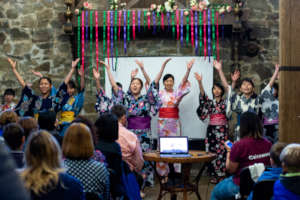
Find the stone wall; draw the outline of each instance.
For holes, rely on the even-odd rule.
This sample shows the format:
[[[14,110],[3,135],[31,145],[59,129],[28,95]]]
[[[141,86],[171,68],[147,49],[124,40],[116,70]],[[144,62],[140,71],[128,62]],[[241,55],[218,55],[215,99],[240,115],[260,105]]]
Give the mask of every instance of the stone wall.
[[[55,86],[58,86],[70,68],[72,56],[72,54],[69,36],[64,34],[63,30],[65,6],[63,0],[1,0],[0,5],[0,47],[0,91],[2,94],[5,88],[11,87],[17,90],[17,98],[20,96],[21,89],[14,76],[6,60],[7,55],[12,56],[18,63],[18,69],[26,81],[33,84],[36,89],[38,78],[33,76],[31,72],[32,69],[39,71],[53,79]],[[260,48],[259,55],[251,58],[246,56],[242,56],[242,64],[241,69],[242,73],[242,77],[247,76],[255,79],[258,91],[262,83],[267,81],[273,72],[273,68],[274,63],[278,62],[278,49],[279,45],[278,36],[278,0],[262,0],[258,1],[248,0],[245,4],[245,19],[252,30],[251,35],[257,38]],[[162,41],[158,39],[145,38],[130,43],[128,49],[128,56],[187,56],[194,55],[193,51],[190,46],[180,47],[179,43],[173,40],[168,40]],[[82,113],[95,116],[94,106],[95,98],[94,94],[95,88],[88,85],[85,105]],[[224,69],[229,77],[231,52],[230,47],[230,40],[222,41],[221,57],[224,63]],[[92,1],[100,10],[105,5],[102,0],[94,0]],[[126,56],[121,53],[121,56]]]

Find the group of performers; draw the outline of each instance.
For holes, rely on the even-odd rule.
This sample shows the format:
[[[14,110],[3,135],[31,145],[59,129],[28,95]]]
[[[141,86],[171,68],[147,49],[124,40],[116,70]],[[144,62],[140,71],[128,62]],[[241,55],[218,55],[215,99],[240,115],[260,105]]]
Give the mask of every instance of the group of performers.
[[[144,152],[152,150],[151,121],[151,115],[159,114],[157,132],[158,136],[176,136],[181,135],[179,111],[178,107],[183,97],[190,92],[191,85],[188,79],[192,68],[195,62],[194,59],[187,63],[187,70],[177,88],[174,88],[175,80],[173,74],[166,74],[163,78],[163,89],[159,90],[159,83],[167,64],[172,59],[167,59],[163,64],[155,79],[151,81],[146,72],[143,62],[135,60],[145,79],[145,83],[139,78],[137,78],[138,68],[131,72],[131,80],[129,89],[125,92],[120,84],[115,81],[109,65],[100,60],[101,64],[105,65],[107,74],[112,88],[112,96],[108,97],[102,87],[100,81],[101,75],[99,71],[93,68],[93,76],[96,82],[97,94],[97,99],[95,108],[99,115],[110,111],[113,106],[119,104],[123,105],[127,110],[127,128],[138,136],[141,144],[141,147]],[[202,82],[202,76],[196,72],[194,76],[198,83],[200,91],[199,100],[199,107],[196,111],[201,121],[209,119],[209,123],[205,140],[208,152],[217,153],[217,158],[209,165],[209,172],[213,182],[217,182],[225,177],[225,168],[226,152],[224,143],[228,138],[229,134],[228,121],[231,117],[232,112],[237,113],[238,119],[241,114],[247,111],[258,113],[262,113],[262,119],[264,124],[266,136],[273,142],[277,141],[278,121],[278,85],[274,84],[278,75],[279,69],[278,65],[275,66],[275,71],[269,83],[262,91],[259,95],[255,94],[253,81],[247,77],[240,81],[239,93],[234,91],[237,81],[240,77],[240,73],[237,69],[231,76],[231,87],[228,83],[222,69],[222,63],[214,60],[213,64],[219,75],[221,80],[221,84],[215,82],[212,89],[213,98],[211,100],[207,95],[209,91],[205,91]],[[16,106],[15,110],[19,116],[33,116],[37,117],[40,112],[47,110],[52,110],[60,114],[60,123],[62,128],[61,132],[62,136],[68,126],[79,113],[84,103],[84,71],[78,70],[80,77],[80,86],[76,94],[76,83],[70,79],[75,71],[79,59],[73,61],[70,71],[58,89],[57,91],[52,85],[51,79],[47,77],[41,76],[39,82],[39,88],[41,95],[36,95],[30,87],[24,80],[18,72],[16,68],[16,62],[8,58],[12,70],[23,89],[20,101]],[[141,173],[145,179],[145,183],[149,185],[154,185],[154,175],[153,170],[146,161],[143,170]],[[156,163],[157,170],[160,175],[167,177],[170,170],[167,164],[163,163]],[[239,140],[239,119],[235,128],[234,140]],[[143,86],[147,89],[145,94],[141,94]],[[227,93],[226,98],[223,97]]]

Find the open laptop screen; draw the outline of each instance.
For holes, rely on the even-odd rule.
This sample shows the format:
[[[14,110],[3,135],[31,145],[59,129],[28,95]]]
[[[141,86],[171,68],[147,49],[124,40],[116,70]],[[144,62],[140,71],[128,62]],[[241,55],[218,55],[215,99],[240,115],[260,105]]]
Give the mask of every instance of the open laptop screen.
[[[159,139],[160,153],[163,154],[188,154],[188,137],[183,136],[181,137],[160,137]]]

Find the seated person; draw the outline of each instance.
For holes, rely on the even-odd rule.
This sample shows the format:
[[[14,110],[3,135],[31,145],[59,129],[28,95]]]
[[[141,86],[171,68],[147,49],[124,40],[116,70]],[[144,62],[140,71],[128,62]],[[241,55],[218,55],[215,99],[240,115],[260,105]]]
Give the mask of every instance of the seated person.
[[[16,123],[18,120],[18,116],[14,111],[8,110],[3,112],[0,115],[0,140],[3,140],[2,136],[3,132],[3,130],[4,126],[10,123]]]
[[[84,193],[88,193],[93,194],[97,196],[103,200],[110,200],[110,189],[109,174],[107,169],[104,164],[96,161],[92,159],[94,152],[94,146],[91,133],[89,128],[85,124],[81,123],[72,123],[65,133],[62,146],[63,154],[65,158],[64,162],[66,170],[66,173],[78,179],[82,183],[83,187]]]
[[[56,113],[53,111],[40,111],[38,117],[38,121],[39,129],[43,129],[48,131],[51,135],[53,135],[60,145],[61,147],[62,143],[62,136],[59,135],[59,133],[56,128],[58,124],[58,120],[56,118]]]
[[[4,127],[3,134],[4,140],[10,150],[10,154],[11,154],[16,164],[17,168],[23,168],[24,166],[24,156],[23,147],[25,142],[25,138],[23,128],[19,125],[15,123],[10,123]]]
[[[27,142],[27,140],[32,132],[34,132],[38,130],[39,128],[36,120],[32,117],[27,116],[25,117],[21,117],[17,123],[23,128],[24,132],[25,139]]]
[[[144,161],[140,143],[137,137],[133,132],[129,131],[126,127],[127,121],[126,116],[126,112],[125,108],[121,105],[114,105],[111,110],[112,114],[114,114],[118,117],[119,131],[119,137],[117,141],[116,142],[120,144],[122,155],[122,159],[127,163],[130,168],[131,171],[139,172],[142,168],[144,164]]]
[[[10,89],[6,89],[3,96],[4,96],[4,104],[2,105],[0,105],[0,112],[2,112],[8,110],[14,110],[14,109],[16,105],[13,101],[13,100],[15,96],[15,91],[13,89],[9,88]]]
[[[299,200],[300,198],[300,192],[299,188],[300,182],[300,144],[297,144],[293,143],[295,144],[290,144],[284,148],[280,156],[280,159],[282,163],[282,169],[283,173],[282,173],[279,178],[280,179],[275,182],[274,187],[273,200]]]
[[[280,155],[283,149],[285,148],[286,144],[281,142],[278,142],[273,145],[270,151],[270,159],[271,167],[267,167],[266,169],[258,179],[256,183],[265,180],[270,180],[278,179],[280,175],[282,172],[281,162],[280,159]],[[253,196],[253,192],[252,191],[248,197],[248,200],[252,200]]]
[[[81,183],[78,180],[71,176],[63,172],[61,156],[61,151],[59,146],[53,136],[46,131],[42,130],[31,134],[26,147],[25,151],[26,167],[21,174],[25,187],[31,194],[31,199],[34,200],[63,200],[67,199],[70,200],[85,200],[83,190]]]
[[[270,142],[263,138],[263,130],[262,125],[259,118],[256,113],[250,112],[246,112],[241,115],[240,122],[240,136],[241,138],[238,142],[234,143],[231,149],[226,145],[227,153],[226,164],[226,168],[229,173],[234,174],[231,176],[218,183],[213,190],[211,196],[211,200],[216,200],[220,199],[225,200],[230,200],[234,198],[237,193],[238,195],[240,188],[240,173],[243,168],[247,167],[256,163],[262,163],[266,166],[270,165],[270,158],[269,154],[272,144]]]

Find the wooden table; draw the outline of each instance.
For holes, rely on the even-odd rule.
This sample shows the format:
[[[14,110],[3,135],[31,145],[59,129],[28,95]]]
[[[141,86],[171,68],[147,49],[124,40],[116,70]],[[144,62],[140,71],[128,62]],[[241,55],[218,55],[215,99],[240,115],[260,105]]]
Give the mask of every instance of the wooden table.
[[[216,154],[209,153],[202,151],[189,151],[192,157],[179,158],[181,157],[160,157],[159,151],[153,151],[151,152],[147,152],[143,154],[144,160],[149,161],[154,169],[156,174],[159,179],[160,186],[160,190],[158,200],[162,199],[163,196],[168,193],[171,193],[171,196],[179,192],[183,192],[184,200],[187,200],[187,192],[195,192],[199,200],[202,200],[198,190],[198,184],[200,180],[202,174],[204,170],[208,163],[209,163],[216,158]],[[157,172],[155,164],[153,162],[177,163],[182,163],[182,174],[183,184],[175,185],[171,185],[162,182],[163,178]],[[190,176],[190,171],[193,163],[204,163],[202,167],[199,171],[197,176],[192,182],[189,180]]]

